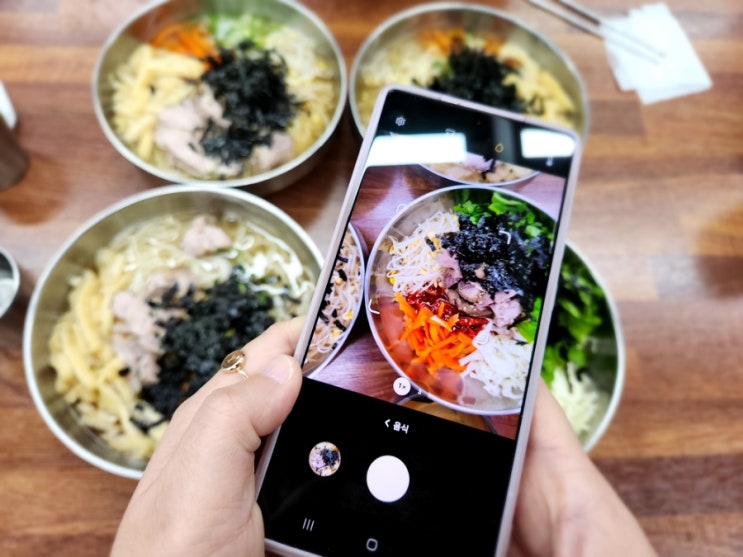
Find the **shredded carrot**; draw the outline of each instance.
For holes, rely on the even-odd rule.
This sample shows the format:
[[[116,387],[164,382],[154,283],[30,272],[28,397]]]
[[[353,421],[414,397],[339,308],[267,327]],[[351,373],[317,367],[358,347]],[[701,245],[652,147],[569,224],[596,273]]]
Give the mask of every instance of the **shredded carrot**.
[[[432,46],[436,48],[443,54],[448,56],[452,51],[465,45],[467,33],[463,28],[457,28],[446,31],[436,29],[423,31],[420,36],[420,42],[425,46]],[[484,53],[494,57],[497,57],[504,43],[504,39],[495,33],[489,32],[483,36],[484,42],[482,49]]]
[[[497,35],[493,33],[488,33],[485,37],[485,43],[483,49],[485,53],[492,56],[497,57],[504,43],[503,39]]]
[[[421,35],[420,39],[423,45],[428,46],[434,46],[444,54],[448,56],[452,50],[453,46],[463,44],[465,36],[465,30],[458,28],[446,31],[436,29],[424,31]]]
[[[195,57],[201,59],[218,56],[218,50],[210,33],[204,24],[199,22],[179,22],[168,25],[161,30],[149,41],[152,46],[169,50],[178,53]]]
[[[457,372],[463,371],[465,367],[458,363],[460,359],[475,350],[472,340],[468,335],[454,330],[455,325],[459,318],[458,314],[452,315],[448,318],[443,318],[444,306],[440,304],[435,314],[428,306],[423,305],[417,310],[408,302],[402,294],[396,293],[396,299],[404,316],[403,332],[400,339],[406,341],[416,355],[414,362],[424,364],[429,374],[434,375],[442,368],[448,368]]]

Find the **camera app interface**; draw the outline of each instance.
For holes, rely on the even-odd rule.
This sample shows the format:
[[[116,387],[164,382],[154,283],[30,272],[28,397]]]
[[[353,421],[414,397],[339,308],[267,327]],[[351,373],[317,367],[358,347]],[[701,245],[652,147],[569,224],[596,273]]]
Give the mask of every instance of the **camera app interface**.
[[[539,325],[574,144],[570,135],[393,90],[388,96],[366,159],[365,167],[303,363],[305,382],[298,403],[282,429],[259,499],[266,518],[268,538],[323,555],[389,555],[428,551],[492,555],[508,484],[528,375],[540,371],[533,361]]]

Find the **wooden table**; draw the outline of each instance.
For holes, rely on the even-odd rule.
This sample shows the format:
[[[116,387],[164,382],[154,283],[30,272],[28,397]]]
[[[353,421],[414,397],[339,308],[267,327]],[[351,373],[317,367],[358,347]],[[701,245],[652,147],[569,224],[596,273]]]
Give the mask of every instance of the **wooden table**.
[[[600,272],[618,305],[626,346],[626,385],[615,420],[591,456],[639,518],[661,556],[730,556],[743,554],[743,177],[743,5],[737,0],[666,0],[686,31],[715,83],[708,92],[646,106],[632,93],[619,93],[600,41],[518,0],[492,0],[488,3],[507,10],[546,34],[571,57],[584,77],[591,103],[591,125],[569,236]],[[135,482],[99,471],[72,454],[49,431],[37,413],[26,385],[21,347],[25,311],[36,280],[59,245],[86,219],[118,199],[162,184],[125,161],[106,140],[95,119],[91,101],[91,78],[98,51],[109,32],[145,1],[19,0],[0,2],[0,75],[19,113],[18,136],[33,161],[23,182],[0,193],[0,244],[14,254],[23,272],[22,291],[13,309],[0,322],[0,555],[105,555]],[[321,248],[326,248],[359,145],[348,114],[325,161],[310,177],[268,198],[304,225]],[[409,0],[311,1],[304,2],[329,24],[350,64],[360,44],[375,26],[398,10],[417,3]],[[617,0],[586,0],[585,4],[615,15]],[[640,5],[641,0],[623,0],[623,8]]]

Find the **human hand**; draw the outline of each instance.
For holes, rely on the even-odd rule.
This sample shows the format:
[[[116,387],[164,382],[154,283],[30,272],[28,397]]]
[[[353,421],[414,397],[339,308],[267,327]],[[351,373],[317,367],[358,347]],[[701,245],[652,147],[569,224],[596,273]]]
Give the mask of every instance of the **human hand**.
[[[649,557],[657,555],[637,521],[615,491],[586,454],[564,413],[543,382],[539,387],[515,512],[509,557],[531,557],[558,556]]]
[[[278,323],[244,347],[246,380],[238,374],[217,373],[210,381],[178,408],[136,488],[117,532],[111,555],[264,555],[263,519],[256,501],[254,462],[262,437],[276,429],[287,416],[297,397],[301,383],[301,373],[298,362],[292,357],[301,329],[301,317]]]

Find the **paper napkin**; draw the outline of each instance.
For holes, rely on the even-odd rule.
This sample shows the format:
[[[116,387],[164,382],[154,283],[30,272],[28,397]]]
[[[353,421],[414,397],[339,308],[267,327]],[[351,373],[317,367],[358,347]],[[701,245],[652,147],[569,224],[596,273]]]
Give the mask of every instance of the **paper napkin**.
[[[630,10],[627,17],[609,19],[602,27],[606,37],[605,46],[610,64],[619,88],[624,91],[635,90],[644,105],[703,91],[711,87],[712,81],[681,26],[665,4],[655,3]],[[635,37],[652,48],[629,47],[626,35]],[[653,51],[661,52],[662,56],[653,55]]]

